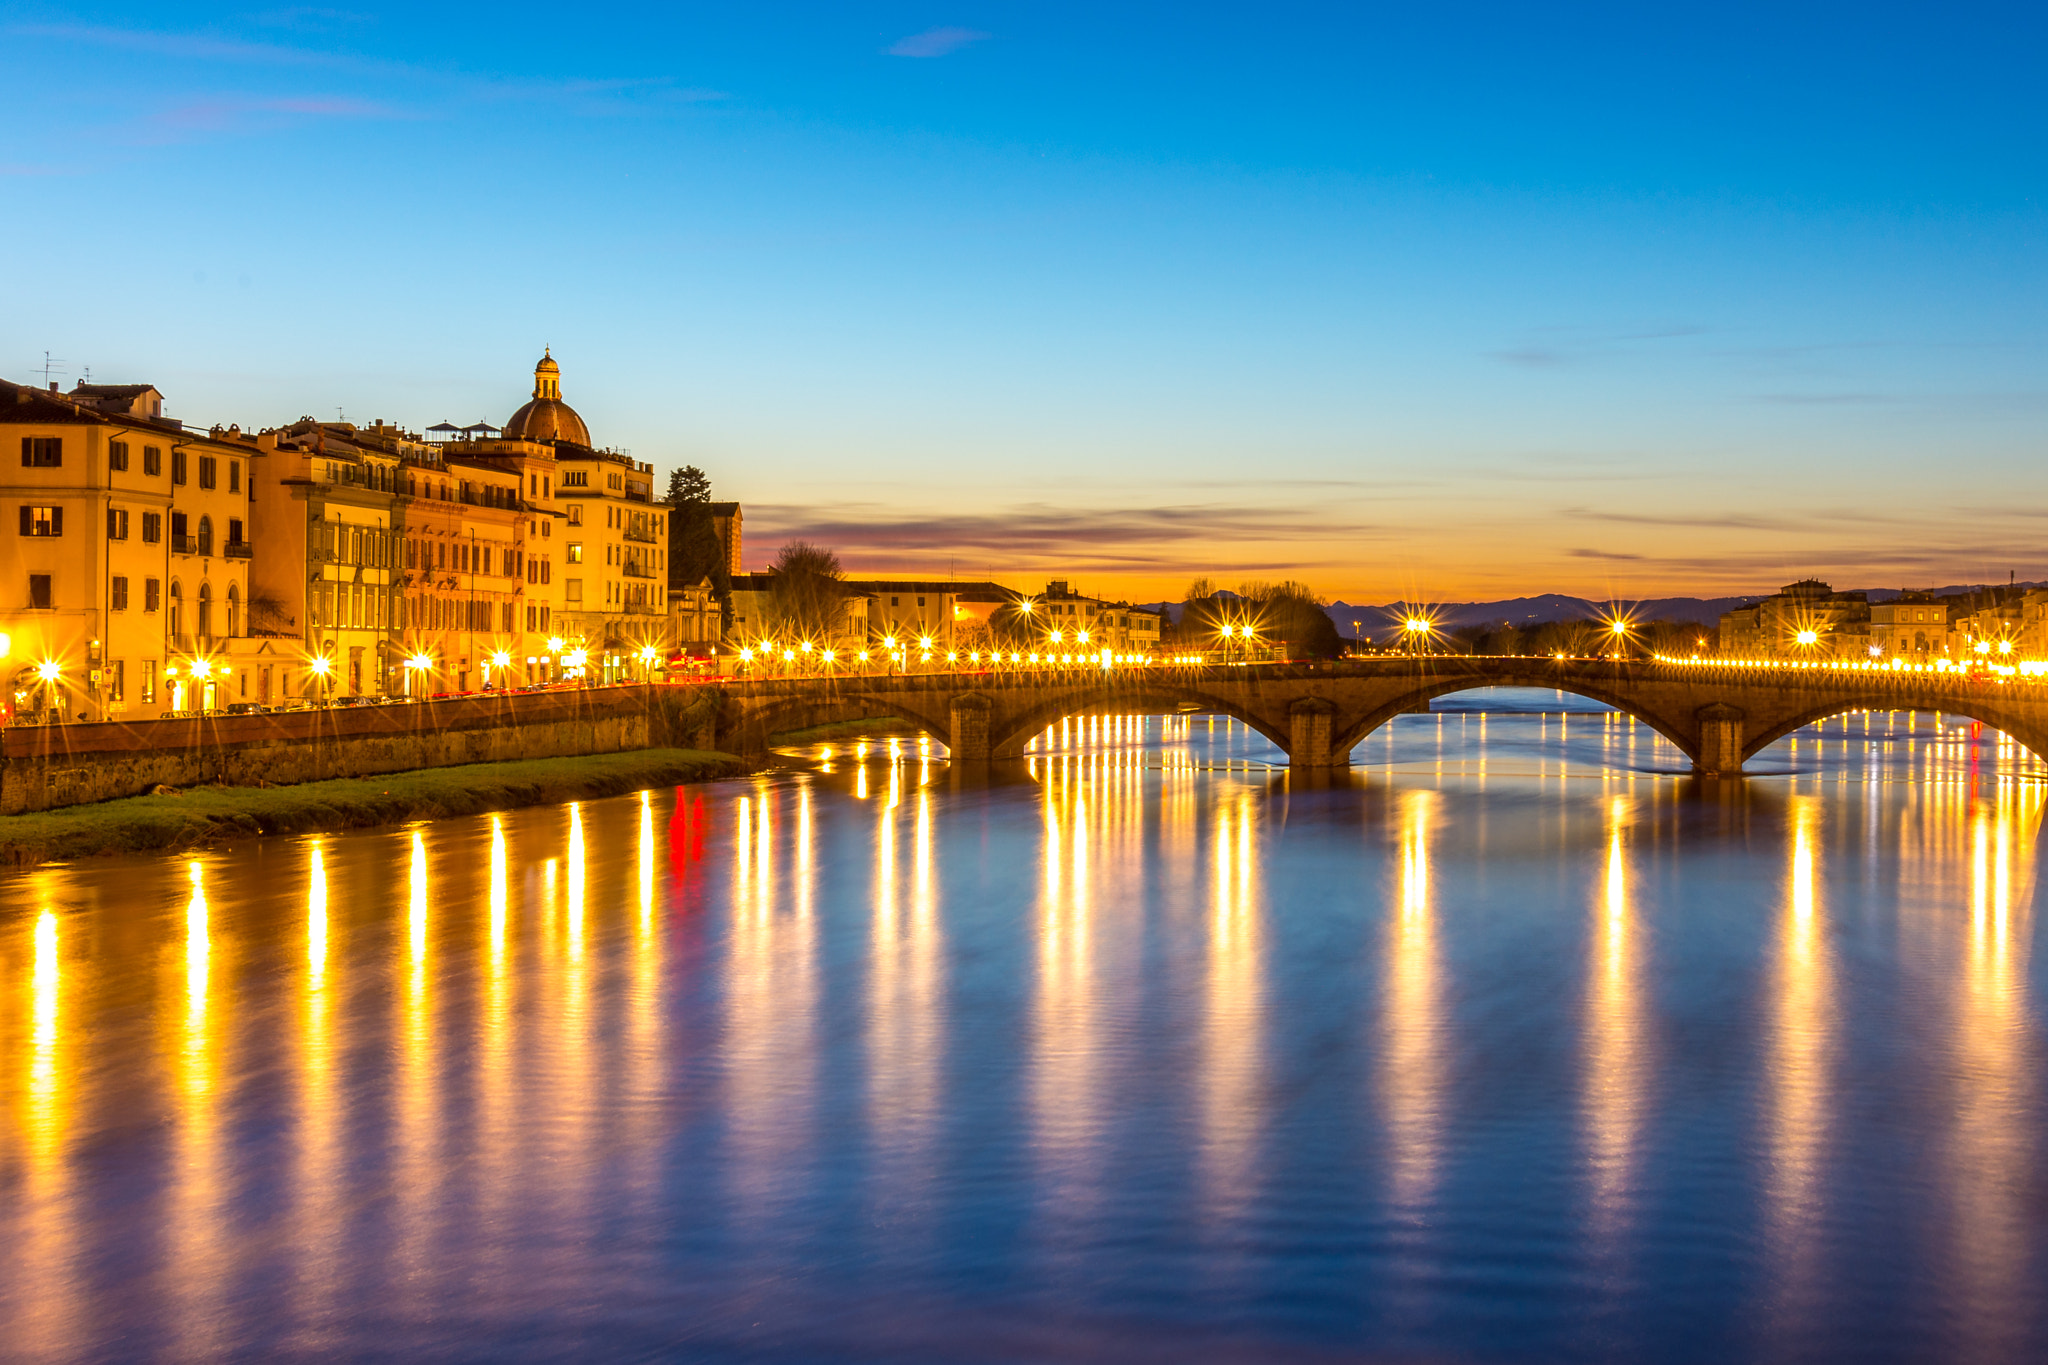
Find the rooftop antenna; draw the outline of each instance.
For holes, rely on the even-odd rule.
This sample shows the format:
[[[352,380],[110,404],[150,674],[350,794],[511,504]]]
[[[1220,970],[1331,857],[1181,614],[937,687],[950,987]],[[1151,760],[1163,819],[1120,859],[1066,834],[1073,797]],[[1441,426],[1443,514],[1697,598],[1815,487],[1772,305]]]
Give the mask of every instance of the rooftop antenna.
[[[53,370],[61,374],[61,369],[67,362],[60,358],[52,358],[51,353],[46,349],[43,369],[44,387],[48,389]]]

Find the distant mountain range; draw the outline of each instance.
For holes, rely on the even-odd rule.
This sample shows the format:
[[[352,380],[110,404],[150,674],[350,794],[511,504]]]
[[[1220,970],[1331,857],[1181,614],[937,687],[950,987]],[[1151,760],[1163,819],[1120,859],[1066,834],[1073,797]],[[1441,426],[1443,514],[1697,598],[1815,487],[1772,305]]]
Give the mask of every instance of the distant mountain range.
[[[1559,594],[1545,594],[1486,602],[1412,604],[1400,602],[1370,605],[1335,602],[1325,609],[1342,637],[1354,637],[1354,622],[1360,623],[1357,632],[1369,636],[1419,609],[1427,612],[1442,630],[1455,630],[1469,626],[1535,626],[1553,622],[1604,618],[1615,604]],[[1756,602],[1769,593],[1717,598],[1675,597],[1624,603],[1634,619],[1681,622],[1712,626],[1729,610]],[[1954,585],[1927,590],[1941,596],[1965,594],[1991,585]],[[1900,588],[1864,589],[1872,602],[1887,601],[1900,595]],[[1148,603],[1178,623],[1181,603]],[[2043,586],[2037,583],[2017,584],[2021,589]]]

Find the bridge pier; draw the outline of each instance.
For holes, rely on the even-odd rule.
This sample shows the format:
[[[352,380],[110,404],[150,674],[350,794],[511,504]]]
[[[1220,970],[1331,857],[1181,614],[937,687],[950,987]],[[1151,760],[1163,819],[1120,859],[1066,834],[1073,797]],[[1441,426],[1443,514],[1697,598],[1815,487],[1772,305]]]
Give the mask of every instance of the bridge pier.
[[[1349,750],[1335,751],[1332,743],[1336,707],[1330,702],[1318,697],[1305,697],[1293,702],[1288,709],[1290,738],[1288,749],[1290,769],[1322,769],[1349,767]]]
[[[1720,702],[1700,707],[1696,713],[1700,737],[1695,769],[1702,774],[1713,776],[1737,776],[1741,773],[1744,751],[1745,711]]]
[[[975,693],[970,693],[952,699],[949,709],[948,746],[952,763],[987,762],[991,759],[990,719],[993,706],[989,698]]]

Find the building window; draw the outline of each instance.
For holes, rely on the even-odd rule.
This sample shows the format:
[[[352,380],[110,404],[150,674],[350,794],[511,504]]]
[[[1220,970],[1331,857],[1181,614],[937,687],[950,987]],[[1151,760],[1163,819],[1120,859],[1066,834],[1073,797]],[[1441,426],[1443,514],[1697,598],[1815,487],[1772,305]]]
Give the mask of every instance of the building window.
[[[199,488],[204,489],[212,489],[216,487],[216,458],[209,456],[199,456],[198,463]]]
[[[53,607],[52,576],[45,574],[30,574],[29,579],[29,608],[40,610],[49,610]]]
[[[187,457],[185,452],[174,448],[172,452],[171,465],[171,479],[174,485],[182,485],[187,483]]]
[[[174,580],[170,584],[168,623],[170,635],[175,639],[182,635],[182,590],[178,581]]]
[[[63,511],[62,507],[24,505],[20,508],[19,523],[19,534],[25,537],[57,537],[62,535]]]
[[[107,513],[108,527],[108,539],[113,540],[126,540],[129,536],[129,514],[127,509],[117,508],[109,508]]]
[[[213,526],[209,516],[203,515],[199,518],[196,548],[197,553],[204,556],[211,556],[213,549]]]
[[[228,519],[228,547],[238,547],[244,544],[243,522],[239,519]]]
[[[143,449],[143,473],[147,476],[160,476],[162,471],[162,453],[160,448],[146,445]]]
[[[128,578],[124,576],[113,576],[110,581],[110,610],[126,610],[129,604],[129,589]]]
[[[145,660],[142,664],[140,677],[141,693],[140,699],[143,704],[150,705],[156,702],[157,661]],[[156,580],[149,580],[152,584]]]
[[[238,586],[231,583],[227,590],[226,634],[231,638],[237,637],[241,634],[240,627],[240,603]]]
[[[109,466],[112,471],[123,472],[129,470],[129,447],[125,441],[110,441],[109,446]]]
[[[153,577],[145,579],[144,610],[148,612],[155,612],[160,609],[161,581]]]
[[[900,598],[892,596],[890,599],[890,607],[896,607],[900,605]]]
[[[162,535],[162,518],[160,513],[145,511],[142,517],[142,540],[146,543],[159,543]]]
[[[43,468],[62,467],[62,437],[23,437],[22,442],[22,467]]]
[[[917,606],[923,609],[926,605],[926,598],[920,595],[917,599]]]
[[[565,579],[565,602],[581,603],[583,594],[583,582],[579,579]]]
[[[241,478],[239,461],[230,460],[228,464],[229,478],[229,492],[239,492],[241,487]]]
[[[579,526],[583,524],[583,508],[579,505],[571,505],[568,510],[568,523],[573,526]]]
[[[108,683],[109,699],[112,703],[120,704],[125,702],[125,660],[116,660],[112,662]]]

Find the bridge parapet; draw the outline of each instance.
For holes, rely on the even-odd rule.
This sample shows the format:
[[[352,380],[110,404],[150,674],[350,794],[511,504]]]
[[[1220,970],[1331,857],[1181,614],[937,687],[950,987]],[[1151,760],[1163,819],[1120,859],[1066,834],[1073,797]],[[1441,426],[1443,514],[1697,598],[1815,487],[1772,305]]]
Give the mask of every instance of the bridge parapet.
[[[1333,768],[1347,766],[1352,748],[1396,715],[1422,708],[1434,697],[1478,688],[1518,686],[1561,690],[1599,701],[1637,718],[1670,741],[1703,773],[1733,775],[1764,746],[1819,718],[1859,709],[1937,710],[1968,715],[2004,730],[2038,755],[2048,751],[2048,683],[1888,670],[1746,667],[1712,668],[1678,662],[1439,655],[1374,658],[1325,663],[853,675],[728,681],[719,730],[726,746],[759,752],[775,733],[852,719],[892,716],[948,745],[961,763],[1021,757],[1032,738],[1069,715],[1190,709],[1234,716],[1273,741],[1297,768]]]

